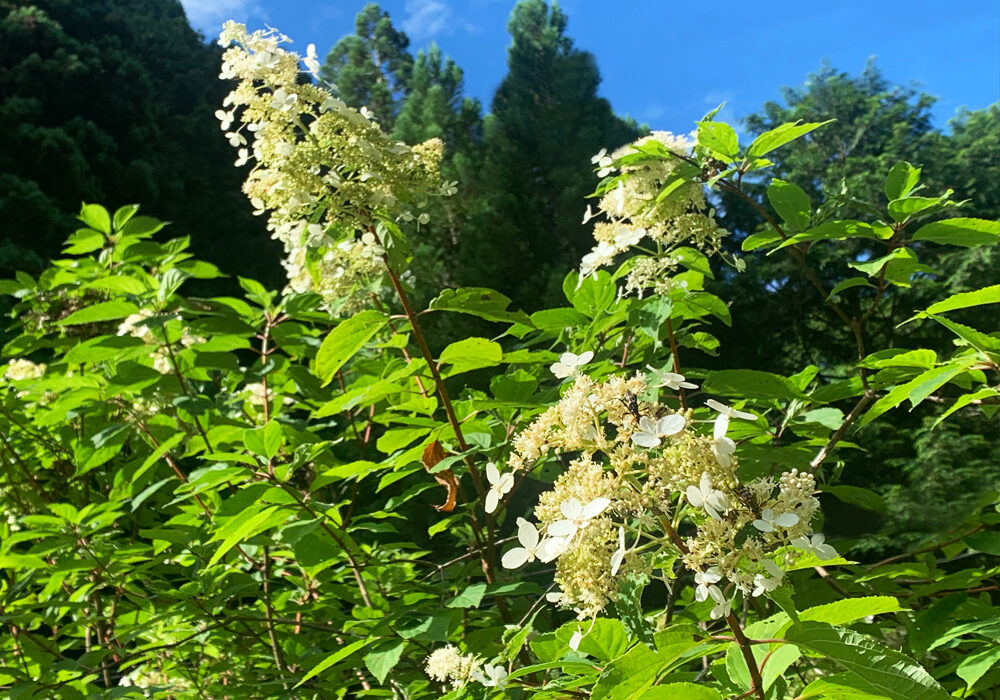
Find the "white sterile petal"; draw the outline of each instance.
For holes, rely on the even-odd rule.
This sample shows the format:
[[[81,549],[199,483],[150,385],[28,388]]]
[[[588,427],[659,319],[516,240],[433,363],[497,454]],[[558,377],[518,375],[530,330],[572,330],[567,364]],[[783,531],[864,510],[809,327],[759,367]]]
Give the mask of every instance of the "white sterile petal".
[[[708,593],[714,601],[718,603],[722,603],[726,600],[723,592],[719,587],[711,584],[708,588]]]
[[[547,534],[553,537],[569,538],[573,536],[578,528],[574,520],[568,519],[564,520],[560,520],[553,523],[547,528]]]
[[[611,503],[610,499],[603,497],[598,497],[593,500],[582,508],[582,519],[589,520],[594,518],[601,514]]]
[[[726,414],[720,413],[717,417],[714,423],[714,439],[718,441],[726,435],[730,422],[729,418]]]
[[[495,485],[500,494],[505,494],[513,488],[514,482],[514,478],[513,474],[508,472],[509,473],[501,474],[499,482]]]
[[[834,548],[830,545],[821,543],[821,544],[814,545],[813,550],[818,558],[822,561],[828,561],[837,558],[838,554]]]
[[[572,372],[572,368],[568,367],[564,364],[558,362],[550,365],[550,370],[556,378],[563,379],[569,376]]]
[[[709,587],[706,585],[698,585],[695,590],[695,600],[698,602],[703,602],[708,599],[709,593]]]
[[[563,594],[561,591],[551,591],[545,595],[545,599],[549,602],[553,603],[557,603],[561,601]]]
[[[811,550],[811,544],[809,538],[805,536],[800,536],[791,540],[791,544],[795,547],[802,550]]]
[[[727,406],[713,399],[709,399],[706,401],[706,405],[716,411],[723,414],[728,415],[731,409]]]
[[[540,561],[544,563],[550,562],[562,554],[566,549],[568,542],[567,538],[561,537],[549,537],[541,541],[537,549],[537,556]]]
[[[500,477],[500,473],[498,469],[494,463],[488,462],[486,466],[486,474],[488,482],[492,485],[496,485]]]
[[[625,554],[624,550],[616,550],[612,555],[610,560],[611,568],[611,572],[612,576],[616,575],[622,563]]]
[[[784,573],[774,560],[766,559],[761,562],[762,564],[767,571],[772,577],[780,579],[783,577]]]
[[[577,364],[578,356],[571,352],[566,352],[560,355],[559,362],[568,367],[575,367]]]
[[[707,495],[706,500],[712,507],[721,511],[725,511],[729,509],[730,505],[729,500],[727,495],[721,491],[717,490],[713,490]]]
[[[583,515],[583,505],[577,498],[570,498],[560,504],[560,510],[564,517],[570,520],[577,520]]]
[[[661,439],[654,434],[646,432],[637,432],[632,435],[632,441],[641,447],[650,448],[655,448],[661,444]]]
[[[591,362],[594,356],[594,351],[585,351],[577,357],[576,365],[581,366],[585,365]]]
[[[620,526],[619,531],[619,548],[612,554],[610,562],[611,564],[611,575],[616,575],[622,563],[625,553],[624,529]]]
[[[799,521],[799,516],[793,513],[783,513],[774,518],[774,523],[778,526],[786,528],[796,525]]]
[[[757,417],[755,414],[734,409],[730,409],[730,417],[735,418],[751,421],[756,421]]]
[[[578,628],[573,634],[570,639],[568,644],[571,649],[575,651],[578,651],[580,643],[581,643],[584,635],[582,633]]]
[[[704,499],[700,490],[694,486],[689,486],[686,490],[685,495],[692,506],[699,508],[704,504]]]
[[[676,434],[682,431],[686,424],[685,418],[680,414],[673,414],[659,419],[657,422],[657,429],[656,431],[658,435],[671,436]]]
[[[522,518],[518,518],[517,522],[518,528],[518,540],[527,550],[533,550],[537,547],[539,540],[539,534],[535,526],[528,521]]]
[[[753,526],[757,529],[762,532],[771,532],[775,530],[771,522],[759,519],[753,521]]]
[[[491,489],[486,493],[485,506],[485,513],[493,513],[497,508],[499,501],[499,494],[495,489]]]
[[[729,457],[735,453],[736,447],[735,443],[731,438],[724,436],[717,438],[714,447],[715,453]]]
[[[656,435],[656,423],[652,419],[647,416],[641,416],[639,420],[639,427],[641,431],[647,433]]]
[[[527,562],[534,555],[526,549],[518,547],[510,550],[502,556],[501,563],[504,568],[510,569],[514,569],[518,568]]]

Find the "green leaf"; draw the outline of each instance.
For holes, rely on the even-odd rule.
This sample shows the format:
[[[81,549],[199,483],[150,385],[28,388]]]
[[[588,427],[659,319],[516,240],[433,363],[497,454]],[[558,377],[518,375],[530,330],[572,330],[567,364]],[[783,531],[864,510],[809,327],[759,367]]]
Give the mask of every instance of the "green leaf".
[[[938,197],[930,197],[910,196],[897,199],[889,202],[888,207],[889,214],[895,221],[900,222],[907,221],[912,215],[919,214],[925,216],[938,211],[952,204],[950,197],[952,190],[948,190],[945,194]]]
[[[399,660],[406,645],[406,642],[400,640],[388,646],[384,646],[370,652],[365,656],[364,661],[367,668],[378,680],[380,684],[384,684],[385,679],[389,672],[395,667]]]
[[[933,603],[916,618],[909,631],[908,640],[911,648],[916,655],[923,656],[936,640],[940,639],[953,624],[954,620],[953,616],[956,611],[967,599],[967,595],[962,593],[947,596]]]
[[[772,228],[767,229],[767,230],[749,235],[743,241],[741,245],[742,250],[746,252],[752,251],[761,248],[770,246],[783,240],[781,235]]]
[[[326,336],[317,352],[316,359],[316,374],[322,381],[324,386],[330,383],[338,371],[387,323],[387,315],[374,310],[365,310],[348,319],[343,321]]]
[[[685,682],[680,682],[655,686],[648,689],[639,696],[639,700],[721,700],[722,696],[717,690],[703,685]]]
[[[698,123],[697,128],[698,145],[706,148],[721,156],[727,161],[732,161],[736,156],[739,150],[738,137],[734,129],[724,122],[703,121]]]
[[[918,241],[927,241],[940,244],[968,247],[987,245],[994,245],[1000,242],[1000,222],[974,218],[952,218],[927,224],[923,226],[914,233],[913,240]]]
[[[622,655],[628,647],[629,643],[628,636],[622,623],[616,619],[597,618],[591,622],[583,621],[574,621],[561,626],[556,633],[556,638],[568,643],[575,632],[579,631],[584,635],[580,641],[579,652],[593,656],[602,661],[611,661]]]
[[[968,308],[987,304],[1000,303],[1000,285],[993,285],[974,291],[957,293],[928,307],[924,312],[930,314],[942,313],[959,309]]]
[[[442,364],[448,363],[453,365],[448,375],[450,375],[499,364],[502,360],[503,354],[502,348],[499,343],[478,337],[472,337],[450,344],[442,351],[438,361]]]
[[[884,700],[884,696],[870,692],[866,690],[869,686],[855,676],[845,673],[841,673],[820,678],[810,683],[795,700],[805,700],[809,698],[821,697],[830,700]]]
[[[608,309],[615,300],[617,292],[616,287],[608,272],[602,270],[597,272],[595,276],[588,276],[580,282],[578,288],[573,288],[579,278],[576,272],[570,273],[564,284],[564,291],[572,305],[576,310],[590,318],[594,318]],[[567,282],[571,284],[567,291]]]
[[[903,160],[893,165],[888,174],[884,184],[884,192],[890,201],[902,198],[910,195],[917,184],[922,170]]]
[[[769,202],[782,219],[796,231],[802,231],[809,227],[811,212],[811,204],[808,196],[802,188],[797,185],[776,178],[771,182],[766,191]],[[744,242],[744,250],[747,249]]]
[[[870,224],[865,222],[853,220],[839,220],[837,221],[828,221],[790,237],[775,249],[772,253],[788,246],[804,242],[823,241],[832,241],[859,238],[873,240],[882,240],[890,238],[892,234],[891,228],[882,224]]]
[[[270,506],[248,517],[236,516],[216,532],[211,541],[225,538],[206,565],[211,567],[240,542],[262,532],[284,520],[287,514],[285,510],[280,510],[278,506]],[[230,522],[239,526],[234,528],[230,527]]]
[[[375,641],[375,638],[358,640],[329,655],[309,670],[293,688],[298,688],[327,669],[356,652],[364,648]]]
[[[245,430],[243,437],[244,446],[252,453],[270,460],[277,455],[285,439],[281,425],[273,420],[260,428]]]
[[[791,627],[785,636],[789,641],[834,660],[864,682],[866,689],[894,700],[947,700],[951,697],[924,668],[905,655],[883,646],[871,638],[854,631],[820,622],[801,622]]]
[[[453,608],[474,608],[479,606],[486,591],[487,583],[476,583],[469,586],[461,593],[453,599],[446,603],[446,607]]]
[[[591,700],[637,700],[647,688],[651,686],[659,672],[658,655],[642,644],[638,644],[606,666],[595,685],[591,694]]]
[[[451,613],[440,613],[425,618],[416,624],[407,628],[398,630],[398,634],[405,639],[412,639],[416,641],[424,641],[443,642],[447,640],[448,633],[451,617]]]
[[[61,321],[61,325],[73,325],[95,323],[122,319],[139,311],[139,307],[133,303],[119,300],[102,302],[84,307],[75,311]]]
[[[1000,659],[1000,645],[993,645],[977,653],[965,656],[956,669],[956,674],[965,682],[970,690],[979,679],[989,671]]]
[[[747,159],[758,158],[778,148],[783,145],[835,120],[828,120],[823,122],[807,123],[796,122],[783,124],[758,136],[752,143],[747,151]]]
[[[111,233],[111,218],[108,212],[103,206],[95,204],[83,204],[78,218],[93,229],[107,235]]]
[[[429,309],[464,313],[480,317],[487,320],[499,322],[518,323],[531,327],[535,327],[530,317],[524,311],[508,311],[507,309],[511,301],[509,297],[495,290],[483,287],[468,287],[470,288],[446,289],[436,298],[430,302]]]
[[[778,399],[793,399],[806,397],[789,380],[776,374],[754,370],[722,370],[709,373],[708,377],[703,387],[706,392],[718,394],[724,396],[735,396],[745,398]]]
[[[115,230],[121,230],[135,214],[139,210],[139,205],[135,204],[121,206],[115,213],[113,217],[113,226]]]
[[[84,228],[76,231],[67,239],[66,246],[62,251],[66,254],[76,255],[88,253],[103,247],[107,239],[105,235],[90,228]]]
[[[822,487],[822,491],[830,493],[843,502],[868,510],[880,513],[887,513],[887,507],[882,496],[868,489],[855,486],[840,484],[842,485],[827,485]]]

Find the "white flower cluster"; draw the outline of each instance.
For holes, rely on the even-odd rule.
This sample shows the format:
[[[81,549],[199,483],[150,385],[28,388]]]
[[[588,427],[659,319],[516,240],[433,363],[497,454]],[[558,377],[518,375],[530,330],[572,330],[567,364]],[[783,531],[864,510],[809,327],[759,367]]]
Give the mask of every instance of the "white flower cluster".
[[[736,444],[726,435],[732,420],[756,421],[756,416],[709,399],[708,406],[716,412],[711,436],[698,433],[692,411],[675,412],[659,402],[640,399],[652,385],[677,391],[695,387],[680,374],[654,369],[650,376],[613,377],[600,384],[579,371],[581,364],[565,356],[553,371],[558,376],[571,365],[574,379],[561,399],[515,437],[508,473],[492,468],[488,477],[497,494],[488,496],[490,513],[513,483],[513,474],[529,471],[550,452],[569,456],[567,469],[555,479],[552,490],[542,493],[533,512],[538,524],[518,517],[518,545],[504,553],[501,564],[512,569],[533,561],[556,562],[555,581],[561,590],[550,599],[576,610],[581,618],[593,617],[617,597],[618,579],[630,572],[650,572],[655,561],[680,557],[696,576],[696,600],[713,600],[712,619],[728,616],[736,591],[756,597],[780,587],[785,569],[807,550],[826,560],[837,555],[808,525],[818,509],[813,476],[793,470],[782,475],[777,482],[765,478],[743,484],[737,477]],[[684,517],[695,527],[692,535],[682,539],[676,532]]]
[[[450,644],[435,650],[426,658],[425,671],[430,678],[442,682],[451,682],[454,687],[458,687],[472,680],[475,673],[479,672],[480,661],[472,654],[462,655],[454,645]]]
[[[705,214],[706,204],[702,187],[697,181],[679,181],[677,172],[680,161],[669,153],[685,156],[691,152],[693,143],[685,137],[659,130],[610,154],[603,150],[592,158],[601,178],[611,177],[611,183],[617,183],[605,192],[598,203],[596,213],[589,204],[582,223],[604,215],[593,227],[597,245],[581,259],[580,280],[613,262],[616,256],[646,241],[655,251],[655,257],[640,258],[626,280],[626,290],[640,293],[650,287],[662,294],[667,275],[677,266],[669,253],[683,244],[714,251],[718,248],[719,240],[728,233],[717,225],[711,212]],[[650,155],[650,146],[658,146],[658,155]]]
[[[4,374],[5,379],[11,381],[21,381],[40,378],[44,375],[46,368],[46,364],[42,363],[37,364],[22,358],[17,358],[10,361]]]
[[[353,110],[318,85],[300,82],[300,56],[281,47],[290,40],[272,30],[249,32],[242,24],[226,22],[219,43],[226,47],[220,77],[240,81],[216,115],[231,144],[238,149],[237,167],[254,162],[243,188],[258,214],[269,213],[268,228],[284,245],[289,288],[295,291],[315,291],[323,296],[327,306],[348,314],[369,299],[363,286],[383,273],[386,240],[378,227],[379,220],[429,222],[425,208],[429,194],[445,196],[454,191],[454,183],[442,183],[438,171],[444,144],[436,138],[412,148],[387,136],[364,110]],[[313,48],[304,59],[308,72],[315,75],[317,62]]]

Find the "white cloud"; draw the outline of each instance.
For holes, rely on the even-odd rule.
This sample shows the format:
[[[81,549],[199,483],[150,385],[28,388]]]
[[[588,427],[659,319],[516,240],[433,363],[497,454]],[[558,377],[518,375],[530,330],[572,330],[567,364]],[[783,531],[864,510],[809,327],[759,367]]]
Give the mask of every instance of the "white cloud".
[[[252,14],[262,16],[263,12],[258,0],[180,0],[192,25],[211,36],[219,31],[223,22],[229,19],[244,21]]]
[[[451,10],[443,0],[407,0],[405,4],[406,15],[401,24],[403,30],[414,40],[418,42],[441,34],[448,26],[451,16]]]

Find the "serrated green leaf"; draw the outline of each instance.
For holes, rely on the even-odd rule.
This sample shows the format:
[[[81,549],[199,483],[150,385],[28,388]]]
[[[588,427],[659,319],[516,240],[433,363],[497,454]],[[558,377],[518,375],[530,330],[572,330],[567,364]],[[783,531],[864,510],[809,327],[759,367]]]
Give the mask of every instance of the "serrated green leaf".
[[[83,204],[78,218],[93,229],[103,234],[111,234],[111,218],[108,212],[103,206],[96,204]]]
[[[317,352],[316,359],[316,373],[325,386],[330,383],[338,371],[387,323],[386,315],[376,310],[365,310],[343,321],[326,336]]]
[[[973,247],[987,245],[994,245],[1000,242],[1000,222],[974,218],[967,218],[959,217],[930,223],[923,226],[914,233],[913,240],[965,247]]]
[[[888,174],[884,184],[884,191],[887,197],[891,201],[910,195],[917,184],[922,170],[904,161],[894,163]]]
[[[706,148],[721,156],[728,162],[734,159],[739,149],[738,142],[738,137],[734,129],[724,122],[703,121],[697,124],[697,133],[698,145]]]
[[[804,621],[792,626],[785,636],[791,642],[832,659],[844,667],[853,675],[863,681],[867,689],[880,693],[893,700],[947,700],[951,697],[924,668],[905,655],[883,646],[871,638],[857,632],[825,623]]]
[[[802,188],[792,183],[775,178],[768,187],[766,191],[769,202],[781,218],[795,231],[804,231],[809,225],[811,214],[811,204],[808,196]]]
[[[102,322],[122,319],[139,311],[139,306],[130,302],[119,300],[100,302],[79,309],[60,321],[60,325],[76,325]]]
[[[758,158],[793,140],[835,120],[828,120],[823,122],[807,123],[796,122],[783,124],[758,136],[752,143],[747,151],[747,159],[753,159]]]
[[[450,375],[499,364],[503,358],[503,350],[499,343],[484,338],[474,337],[455,342],[447,346],[441,353],[438,361],[442,364],[451,364]]]
[[[449,289],[443,290],[438,297],[431,301],[428,308],[433,310],[450,311],[473,315],[491,321],[513,323],[519,323],[529,327],[535,327],[531,319],[524,311],[507,311],[511,301],[509,297],[495,290],[483,287],[468,287],[470,288]]]
[[[327,656],[308,671],[293,688],[298,688],[327,669],[358,651],[364,648],[375,641],[375,638],[358,640]]]
[[[406,644],[405,642],[400,640],[393,643],[387,646],[383,646],[376,650],[371,651],[364,657],[364,662],[369,671],[373,674],[380,684],[384,684],[385,678],[396,665],[399,661]]]
[[[776,374],[755,370],[721,370],[709,373],[703,388],[707,392],[727,396],[735,396],[743,398],[782,399],[805,398],[804,394],[795,387],[789,380]]]

